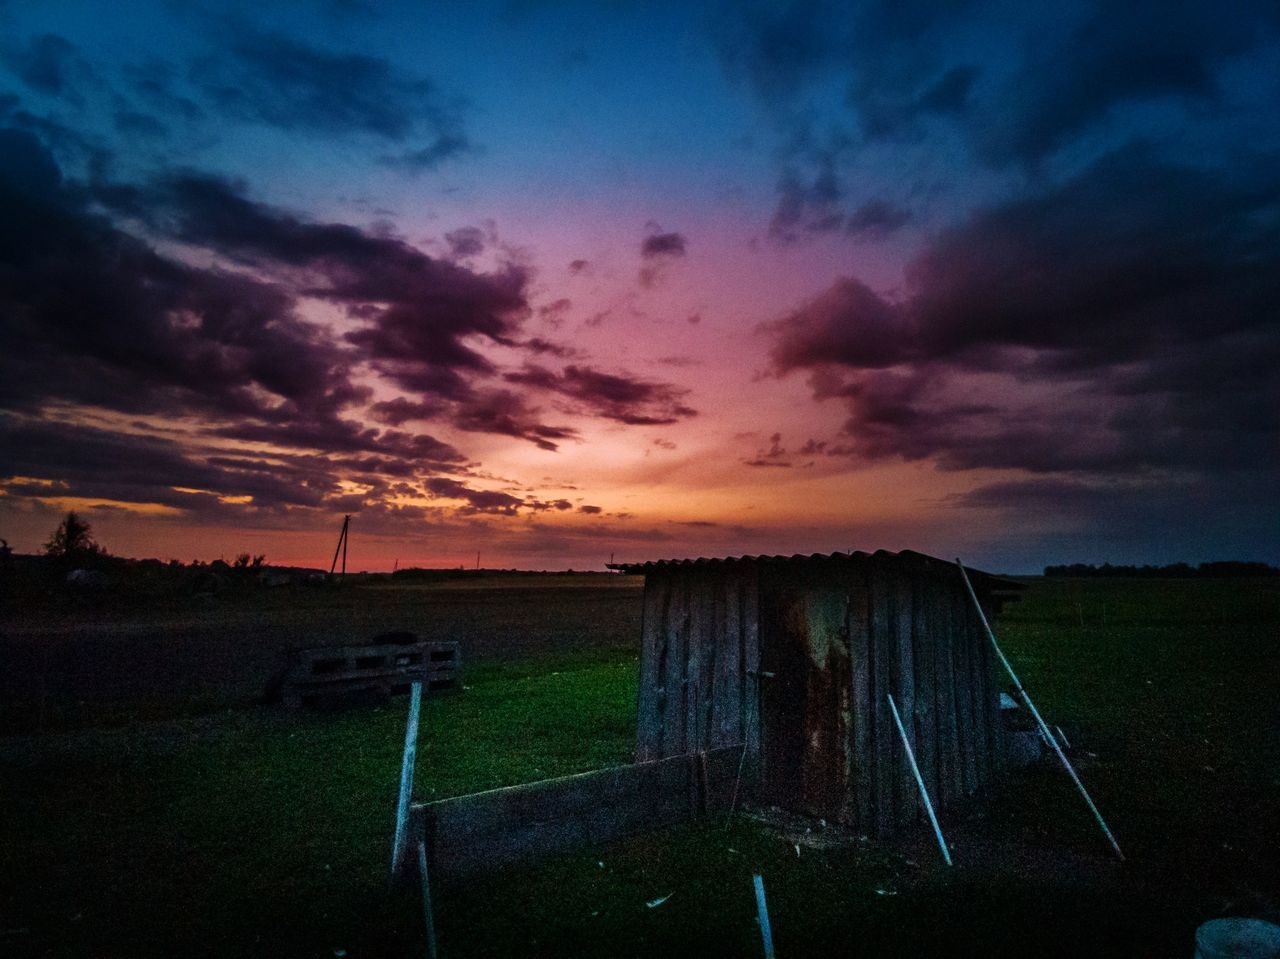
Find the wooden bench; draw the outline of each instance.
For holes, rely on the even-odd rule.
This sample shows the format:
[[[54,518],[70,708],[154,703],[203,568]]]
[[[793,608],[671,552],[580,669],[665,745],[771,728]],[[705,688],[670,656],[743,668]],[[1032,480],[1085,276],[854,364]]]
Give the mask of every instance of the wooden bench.
[[[315,704],[327,698],[366,692],[388,697],[409,692],[412,682],[420,680],[429,694],[461,690],[461,669],[458,642],[420,641],[411,644],[349,645],[311,648],[293,651],[282,690],[283,703],[292,707]]]

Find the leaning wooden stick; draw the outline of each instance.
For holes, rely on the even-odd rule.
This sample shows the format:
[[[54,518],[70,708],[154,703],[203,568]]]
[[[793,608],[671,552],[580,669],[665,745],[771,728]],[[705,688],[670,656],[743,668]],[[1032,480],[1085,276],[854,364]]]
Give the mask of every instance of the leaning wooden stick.
[[[402,866],[405,854],[405,842],[412,791],[419,724],[419,718],[422,690],[422,681],[414,681],[411,686],[409,710],[405,738],[391,867],[393,877]]]
[[[935,834],[946,865],[951,866],[952,862],[947,844],[944,838],[926,787],[918,767],[914,754],[894,700],[892,694],[886,694],[891,711],[901,737],[908,761],[917,783],[927,813]]]
[[[1070,762],[1063,752],[1056,738],[1050,731],[999,645],[961,562],[958,557],[956,562],[967,590],[987,635],[1001,662],[1038,726],[1041,733],[1052,748],[1063,767],[1070,777],[1099,825],[1118,858],[1124,862],[1125,857],[1117,841]]]
[[[753,878],[758,914],[758,919],[761,931],[763,952],[765,959],[775,959],[771,928],[765,895],[763,880],[761,874],[754,874]]]

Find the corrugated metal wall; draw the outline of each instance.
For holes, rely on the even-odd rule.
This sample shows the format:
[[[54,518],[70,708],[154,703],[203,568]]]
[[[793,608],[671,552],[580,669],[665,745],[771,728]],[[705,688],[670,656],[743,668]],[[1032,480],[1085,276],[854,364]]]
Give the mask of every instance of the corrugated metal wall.
[[[646,571],[636,758],[646,760],[745,742],[757,800],[852,825],[878,835],[889,835],[921,815],[918,793],[887,704],[886,691],[895,696],[933,802],[942,808],[972,794],[998,770],[1003,752],[994,658],[956,569],[894,553],[808,561],[657,567]]]

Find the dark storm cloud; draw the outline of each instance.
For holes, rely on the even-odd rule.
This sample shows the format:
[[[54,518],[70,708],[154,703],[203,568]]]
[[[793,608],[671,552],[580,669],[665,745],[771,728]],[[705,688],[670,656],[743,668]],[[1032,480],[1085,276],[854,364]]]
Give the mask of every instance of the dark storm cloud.
[[[463,452],[429,434],[400,429],[411,421],[449,422],[456,430],[512,436],[551,451],[579,434],[569,426],[547,422],[523,394],[497,387],[501,371],[476,346],[485,342],[527,355],[573,356],[572,349],[542,338],[525,338],[521,326],[529,313],[526,269],[508,263],[487,274],[426,254],[398,237],[341,223],[315,222],[255,201],[238,184],[192,171],[171,172],[139,184],[68,180],[37,133],[53,135],[7,98],[0,106],[17,127],[0,132],[0,409],[20,414],[6,426],[62,430],[60,442],[158,465],[128,482],[93,477],[101,456],[78,473],[66,457],[7,459],[3,469],[14,494],[108,498],[202,510],[247,511],[388,506],[388,477],[402,484],[467,468]],[[672,387],[570,366],[551,392],[574,400],[575,413],[629,423],[668,422],[691,413]],[[318,301],[347,312],[344,333],[305,317],[303,307]],[[376,378],[406,393],[373,402]],[[92,434],[52,420],[98,417]],[[111,433],[116,418],[135,421],[129,432]],[[455,234],[454,248],[467,248],[472,236]],[[167,424],[164,442],[148,416]],[[30,443],[30,450],[47,452],[55,443]],[[363,491],[355,493],[342,480],[358,481]]]
[[[642,258],[649,259],[664,257],[683,257],[686,253],[686,242],[683,235],[675,232],[669,233],[659,233],[646,237],[642,244],[641,251]]]
[[[198,121],[206,117],[206,111],[183,91],[178,69],[172,64],[158,57],[151,56],[135,63],[127,64],[122,70],[126,88],[130,93],[167,118],[191,122]]]
[[[465,514],[478,513],[493,513],[505,515],[515,515],[518,509],[526,505],[524,500],[499,491],[489,491],[475,490],[456,480],[441,478],[426,481],[424,487],[433,496],[464,500],[468,505],[461,511]]]
[[[475,148],[468,138],[460,134],[440,134],[427,146],[395,154],[384,155],[380,159],[381,164],[415,174],[434,170],[447,160],[473,151]]]
[[[0,408],[24,414],[5,417],[4,470],[13,495],[78,496],[167,505],[192,512],[376,506],[386,491],[385,477],[412,478],[457,468],[465,459],[458,450],[427,434],[370,428],[347,413],[368,403],[371,390],[352,381],[353,366],[362,361],[378,364],[390,349],[404,376],[453,375],[469,405],[459,411],[438,400],[406,410],[394,400],[373,411],[394,426],[446,410],[468,428],[512,432],[513,415],[498,423],[493,406],[452,368],[485,372],[488,363],[454,344],[454,338],[482,331],[498,337],[514,328],[489,310],[522,303],[520,277],[485,278],[428,258],[403,243],[336,224],[310,224],[249,202],[223,182],[187,176],[139,188],[95,188],[97,198],[164,233],[251,266],[255,274],[197,267],[165,256],[91,209],[85,188],[66,181],[49,153],[30,132],[0,130],[0,201],[7,213],[0,227]],[[128,414],[153,414],[174,422],[173,439],[42,420],[46,410],[83,404]],[[296,314],[298,295],[321,297],[353,308],[378,302],[346,342]],[[572,434],[540,423],[525,409],[517,431],[542,443]],[[402,330],[405,314],[417,309],[424,325],[439,322],[444,330]],[[235,455],[227,441],[267,445],[270,453]],[[434,346],[439,355],[413,369],[415,350]],[[343,490],[339,480],[355,477],[369,489],[357,495]],[[253,497],[251,505],[223,502],[223,497]]]
[[[169,136],[169,128],[155,117],[141,111],[130,109],[121,109],[116,111],[113,117],[113,123],[116,130],[124,136],[158,138]]]
[[[541,337],[533,337],[517,344],[522,348],[535,355],[549,355],[564,359],[580,355],[580,351],[572,347],[550,341]]]
[[[1230,128],[1244,114],[1270,108],[1239,93],[1248,84],[1261,91],[1273,82],[1280,38],[1280,6],[1269,0],[1246,0],[1227,11],[1205,0],[1171,5],[1150,0],[1128,5],[1082,0],[1053,7],[964,0],[953,3],[896,3],[880,0],[851,4],[813,0],[779,5],[765,1],[725,6],[713,29],[728,74],[751,91],[775,125],[780,172],[778,202],[769,226],[771,237],[787,243],[829,233],[843,224],[847,235],[864,240],[885,235],[907,224],[905,210],[868,205],[851,213],[845,205],[843,184],[889,155],[915,167],[923,144],[940,144],[944,168],[925,172],[912,189],[953,193],[957,163],[971,162],[994,170],[1036,174],[1060,158],[1093,155],[1124,142],[1137,127],[1183,121],[1189,133],[1181,142],[1229,158],[1233,145],[1214,130]],[[820,107],[834,87],[845,90],[843,105]],[[1275,130],[1259,114],[1252,117],[1252,130]]]
[[[784,171],[778,186],[779,201],[769,225],[770,237],[785,243],[795,242],[807,234],[824,233],[839,229],[845,216],[838,206],[844,194],[836,170],[837,152],[832,150],[821,150],[812,159],[813,171],[806,177],[805,173],[793,166]]]
[[[258,507],[317,506],[338,489],[335,474],[321,470],[287,468],[276,462],[270,471],[242,467],[234,458],[220,464],[193,454],[169,439],[110,431],[74,424],[34,421],[0,413],[0,458],[8,475],[45,481],[23,487],[0,477],[0,484],[12,494],[72,496],[158,504],[185,510],[216,510],[220,496],[252,496]]]
[[[471,257],[484,251],[486,243],[486,233],[478,227],[463,227],[445,234],[445,239],[449,247],[450,255],[456,259]]]
[[[568,365],[559,373],[534,364],[527,364],[521,371],[505,374],[505,380],[531,388],[560,394],[577,402],[581,410],[600,417],[631,425],[666,425],[696,415],[696,411],[683,403],[688,391],[666,383],[643,380],[629,375],[604,373],[587,366]]]
[[[83,105],[84,99],[82,87],[93,80],[94,73],[73,44],[59,35],[49,33],[31,37],[26,43],[10,42],[0,47],[0,60],[29,88],[44,95],[63,99],[75,105]]]
[[[305,294],[339,303],[369,323],[346,335],[346,341],[385,376],[406,390],[461,399],[470,391],[465,374],[492,373],[492,364],[464,341],[476,335],[497,343],[510,342],[528,308],[525,296],[526,273],[513,265],[493,274],[480,274],[446,260],[434,259],[399,238],[372,234],[347,224],[310,222],[248,199],[238,186],[217,178],[188,173],[171,177],[143,191],[121,191],[101,197],[125,213],[143,218],[153,227],[183,241],[211,248],[247,265],[273,272]]]
[[[743,461],[745,465],[753,467],[771,467],[788,468],[793,465],[787,458],[787,451],[781,444],[781,433],[774,433],[770,438],[770,446],[766,449],[758,450],[754,459]]]
[[[1280,19],[1280,6],[1266,0],[1233,4],[1229,13],[1208,2],[1170,4],[1145,0],[1138,3],[1082,5],[1073,27],[1056,34],[1049,45],[1027,39],[1019,68],[999,93],[998,109],[989,103],[982,112],[986,120],[977,136],[984,154],[995,161],[1041,159],[1108,116],[1114,108],[1125,103],[1172,97],[1210,102],[1218,95],[1218,72],[1227,59],[1275,39]]]
[[[546,425],[541,421],[539,411],[530,407],[522,396],[508,390],[485,389],[477,391],[459,404],[453,419],[454,425],[465,431],[498,434],[526,440],[547,451],[557,451],[559,441],[575,439],[578,433],[571,428]]]
[[[329,51],[314,47],[285,34],[259,31],[244,23],[228,24],[218,51],[193,63],[189,78],[220,111],[236,118],[260,122],[287,130],[327,134],[361,133],[396,142],[405,142],[425,129],[432,143],[406,157],[407,162],[430,166],[459,151],[464,143],[458,104],[447,99],[431,81],[407,75],[381,57]]]
[[[1226,172],[1170,165],[1140,147],[1107,156],[1073,180],[975,214],[967,221],[934,237],[908,267],[909,295],[891,302],[854,279],[841,280],[815,300],[772,326],[776,370],[809,369],[816,397],[842,399],[848,406],[850,447],[861,457],[935,458],[942,466],[1110,474],[1139,470],[1221,471],[1276,467],[1280,444],[1280,335],[1273,316],[1280,289],[1280,177],[1264,162]]]
[[[638,277],[640,284],[647,288],[655,286],[662,280],[669,265],[674,261],[686,257],[686,240],[682,234],[675,232],[662,233],[656,232],[646,237],[641,244],[641,258],[642,264]]]
[[[413,462],[421,467],[439,468],[460,462],[464,458],[457,450],[429,435],[369,428],[356,421],[332,418],[306,422],[240,424],[220,428],[212,432],[218,436],[288,448],[317,449],[333,453],[372,453]]]
[[[398,428],[406,422],[417,420],[422,421],[432,420],[443,415],[447,409],[447,405],[437,400],[415,402],[402,397],[397,397],[391,400],[374,403],[369,408],[370,415],[379,422]]]
[[[194,412],[271,417],[331,411],[357,395],[348,378],[345,352],[292,312],[292,298],[281,288],[240,275],[194,268],[165,257],[89,210],[76,187],[65,184],[51,156],[30,133],[0,131],[0,188],[6,213],[0,232],[0,334],[0,403],[30,407],[52,397],[138,411]]]
[[[912,220],[910,211],[895,206],[883,200],[871,200],[858,207],[846,220],[845,229],[848,234],[859,236],[884,236],[895,232]]]

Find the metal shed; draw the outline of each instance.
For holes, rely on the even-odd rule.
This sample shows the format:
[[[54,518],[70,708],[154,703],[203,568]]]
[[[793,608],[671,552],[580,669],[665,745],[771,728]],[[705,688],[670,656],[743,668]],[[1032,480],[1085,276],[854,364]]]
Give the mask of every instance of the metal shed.
[[[754,801],[845,824],[879,837],[893,834],[921,814],[918,793],[885,694],[894,695],[934,804],[943,808],[977,792],[1002,766],[1003,745],[994,657],[956,565],[920,553],[879,551],[800,556],[758,556],[616,564],[612,568],[645,576],[636,760],[641,762],[742,744]],[[974,570],[968,574],[989,617],[1022,585]]]

